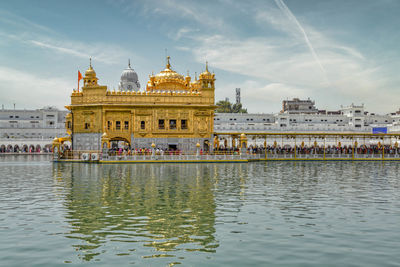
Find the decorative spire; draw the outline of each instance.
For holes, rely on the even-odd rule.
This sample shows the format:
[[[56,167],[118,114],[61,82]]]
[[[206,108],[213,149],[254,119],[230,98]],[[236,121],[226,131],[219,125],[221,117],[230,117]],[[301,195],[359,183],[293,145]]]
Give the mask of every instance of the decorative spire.
[[[88,78],[88,77],[92,78],[96,78],[96,74],[92,66],[92,59],[90,56],[89,61],[90,59],[89,63],[90,61],[89,67],[86,71],[85,73],[85,77],[83,78]],[[86,85],[86,82],[83,83]],[[84,80],[85,82],[85,79]]]
[[[170,69],[171,65],[170,64],[170,56],[167,56],[167,63],[166,68],[169,69]]]
[[[187,76],[189,76],[189,70],[187,70]]]
[[[130,59],[128,59],[128,67],[131,68],[130,61]]]
[[[195,81],[197,81],[197,72],[195,72]]]
[[[206,61],[206,72],[208,72],[208,61]]]

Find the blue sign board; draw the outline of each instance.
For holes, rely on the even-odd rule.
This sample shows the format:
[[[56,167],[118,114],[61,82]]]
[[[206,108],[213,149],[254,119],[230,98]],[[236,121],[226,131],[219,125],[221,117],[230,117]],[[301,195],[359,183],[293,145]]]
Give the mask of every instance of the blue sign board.
[[[387,127],[373,127],[372,129],[372,133],[375,134],[387,134]]]

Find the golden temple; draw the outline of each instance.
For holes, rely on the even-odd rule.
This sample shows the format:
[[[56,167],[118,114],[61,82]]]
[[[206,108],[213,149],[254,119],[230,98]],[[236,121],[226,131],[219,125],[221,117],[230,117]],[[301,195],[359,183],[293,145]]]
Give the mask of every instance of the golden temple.
[[[98,84],[98,79],[91,63],[83,78],[84,84],[81,91],[74,90],[71,95],[71,104],[65,107],[70,111],[66,119],[66,128],[71,137],[72,150],[98,150],[110,148],[111,142],[116,141],[124,141],[126,145],[132,148],[148,148],[153,144],[162,149],[195,150],[198,142],[203,150],[208,150],[213,137],[213,122],[215,106],[215,75],[209,72],[207,64],[204,72],[192,81],[189,75],[185,77],[172,69],[169,56],[165,69],[158,74],[150,75],[145,91],[129,91],[125,90],[111,91],[105,86]]]

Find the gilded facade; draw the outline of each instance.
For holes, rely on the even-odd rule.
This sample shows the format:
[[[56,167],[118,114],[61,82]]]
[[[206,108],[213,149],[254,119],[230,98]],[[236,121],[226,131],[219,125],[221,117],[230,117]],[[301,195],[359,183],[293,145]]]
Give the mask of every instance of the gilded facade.
[[[206,70],[193,80],[189,75],[184,76],[174,71],[171,67],[170,61],[168,56],[165,69],[156,75],[150,75],[146,89],[141,91],[130,90],[111,91],[105,86],[99,85],[97,76],[91,64],[83,79],[84,85],[81,91],[73,91],[71,97],[71,104],[65,107],[71,112],[66,119],[66,127],[72,138],[72,145],[74,150],[98,150],[115,141],[124,141],[132,148],[149,148],[153,142],[158,148],[167,149],[194,150],[198,142],[203,149],[207,150],[212,142],[215,102],[215,75],[209,72],[206,63]],[[123,73],[124,77],[128,75]]]

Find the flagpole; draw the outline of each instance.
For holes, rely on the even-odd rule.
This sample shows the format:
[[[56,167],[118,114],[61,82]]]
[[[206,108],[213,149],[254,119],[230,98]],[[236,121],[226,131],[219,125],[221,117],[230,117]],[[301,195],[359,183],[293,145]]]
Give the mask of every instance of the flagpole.
[[[80,82],[79,75],[79,69],[78,71],[78,85],[77,89],[78,87],[78,93],[79,91],[79,80]]]

